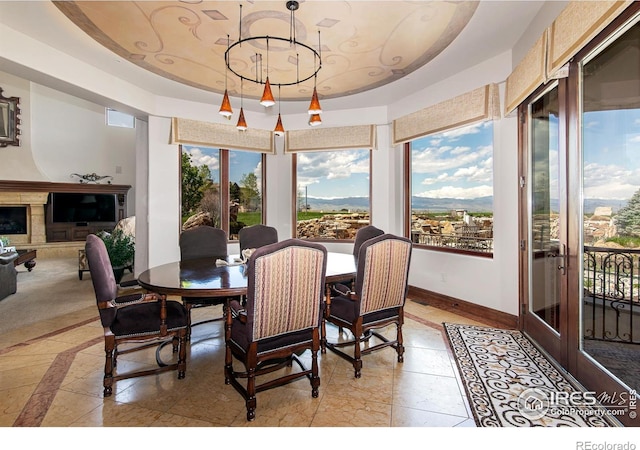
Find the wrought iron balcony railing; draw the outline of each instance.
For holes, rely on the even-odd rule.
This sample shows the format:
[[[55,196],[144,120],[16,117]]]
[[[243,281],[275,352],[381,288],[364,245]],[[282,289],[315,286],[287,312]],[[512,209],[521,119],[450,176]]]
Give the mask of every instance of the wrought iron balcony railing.
[[[623,248],[621,249],[584,246],[584,306],[583,313],[584,339],[590,339],[640,344],[640,333],[636,328],[640,322],[640,305],[639,301],[640,283],[639,279],[640,271],[640,250]]]
[[[413,243],[431,246],[457,249],[468,250],[481,253],[493,253],[493,237],[484,237],[480,235],[443,234],[432,234],[413,231],[412,236]]]

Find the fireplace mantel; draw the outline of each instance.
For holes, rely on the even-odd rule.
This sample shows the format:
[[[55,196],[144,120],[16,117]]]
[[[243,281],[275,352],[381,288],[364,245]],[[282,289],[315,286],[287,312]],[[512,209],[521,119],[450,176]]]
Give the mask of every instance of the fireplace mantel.
[[[119,193],[126,194],[131,187],[130,185],[101,184],[93,183],[70,183],[54,182],[32,181],[22,181],[0,180],[0,192],[44,192],[48,193],[52,192],[87,193],[91,192],[110,193]]]

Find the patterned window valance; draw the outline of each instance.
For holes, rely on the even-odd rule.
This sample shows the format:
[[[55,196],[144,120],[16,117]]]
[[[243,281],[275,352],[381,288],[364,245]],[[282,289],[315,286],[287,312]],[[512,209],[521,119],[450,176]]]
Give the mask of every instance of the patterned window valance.
[[[547,74],[549,79],[567,62],[618,16],[625,9],[633,2],[629,1],[571,1],[549,27],[549,40],[547,62],[548,69]]]
[[[505,115],[511,113],[523,101],[540,86],[557,76],[562,67],[599,33],[627,8],[633,2],[629,0],[623,1],[572,1],[568,4],[518,65],[507,79],[505,99]]]
[[[308,151],[326,151],[350,149],[376,149],[376,129],[375,125],[361,125],[359,126],[352,126],[314,129],[306,130],[294,130],[286,132],[285,147],[285,153],[294,153]]]
[[[250,151],[264,153],[275,154],[275,149],[273,136],[271,131],[256,129],[248,129],[245,131],[240,131],[231,125],[219,124],[180,118],[172,118],[171,138],[170,143],[175,144],[200,145],[210,147]]]
[[[498,85],[490,84],[399,118],[393,121],[393,146],[427,135],[489,119],[495,119],[500,117],[500,103]]]
[[[547,32],[546,30],[523,59],[507,78],[505,92],[505,115],[507,115],[517,108],[520,103],[540,86],[547,81],[546,74]]]

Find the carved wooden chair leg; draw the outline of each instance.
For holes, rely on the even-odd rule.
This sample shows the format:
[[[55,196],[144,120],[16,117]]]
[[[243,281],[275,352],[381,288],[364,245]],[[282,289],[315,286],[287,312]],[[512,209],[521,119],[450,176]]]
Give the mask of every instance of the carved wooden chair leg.
[[[246,398],[247,420],[252,422],[255,418],[255,412],[257,405],[255,381],[255,369],[252,368],[247,371],[247,387]]]
[[[114,355],[115,351],[115,337],[111,336],[105,339],[105,363],[103,383],[103,387],[104,389],[103,393],[104,397],[111,396],[112,392],[113,380],[113,373],[115,365],[115,360]]]
[[[357,329],[354,335],[355,344],[354,347],[354,359],[353,363],[354,371],[355,378],[360,378],[361,376],[362,363],[361,344],[361,337],[362,333],[360,329]]]
[[[404,354],[403,338],[402,331],[402,324],[398,322],[397,327],[397,345],[396,343],[397,359],[399,363],[402,363],[404,359],[403,353]]]
[[[187,330],[185,329],[180,331],[181,332],[177,340],[179,348],[178,361],[178,379],[184,379],[186,371],[186,336]],[[174,343],[176,340],[174,337]]]

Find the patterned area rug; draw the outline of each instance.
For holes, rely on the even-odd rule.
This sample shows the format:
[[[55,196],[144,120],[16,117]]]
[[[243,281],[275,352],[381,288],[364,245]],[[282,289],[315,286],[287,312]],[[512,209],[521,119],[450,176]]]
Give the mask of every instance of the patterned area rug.
[[[477,425],[483,427],[526,427],[541,426],[604,427],[615,426],[618,422],[611,419],[606,409],[602,407],[593,394],[584,392],[577,384],[566,377],[540,352],[528,338],[518,331],[445,323],[444,325]]]

